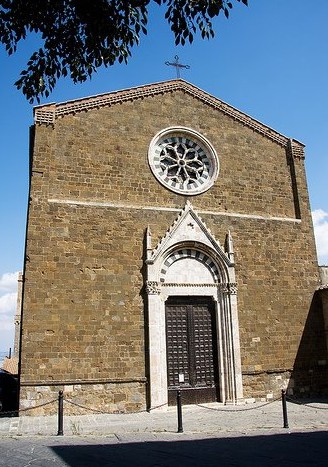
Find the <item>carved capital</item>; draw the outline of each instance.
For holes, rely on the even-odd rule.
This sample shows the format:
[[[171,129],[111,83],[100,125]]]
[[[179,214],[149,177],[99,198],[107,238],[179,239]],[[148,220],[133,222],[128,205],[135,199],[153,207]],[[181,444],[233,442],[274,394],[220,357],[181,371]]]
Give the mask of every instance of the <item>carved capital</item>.
[[[220,283],[218,288],[222,294],[228,294],[233,295],[237,294],[237,283]]]
[[[229,293],[232,295],[236,295],[237,293],[238,288],[237,287],[237,283],[230,283],[228,284],[229,286]]]
[[[227,283],[220,283],[218,287],[221,293],[223,294],[227,294],[229,292],[228,285]]]
[[[146,293],[149,295],[155,295],[160,293],[161,289],[158,282],[156,281],[146,281]]]

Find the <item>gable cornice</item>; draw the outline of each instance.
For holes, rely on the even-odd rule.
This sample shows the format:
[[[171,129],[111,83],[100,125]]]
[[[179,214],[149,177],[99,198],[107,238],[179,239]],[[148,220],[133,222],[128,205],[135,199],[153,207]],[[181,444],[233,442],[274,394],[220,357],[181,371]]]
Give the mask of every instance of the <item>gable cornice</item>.
[[[230,117],[247,127],[286,148],[290,147],[290,138],[285,136],[221,100],[213,96],[194,85],[182,79],[175,79],[126,89],[69,101],[60,103],[54,103],[37,106],[34,109],[34,122],[40,124],[54,125],[57,119],[66,115],[73,115],[80,112],[104,107],[153,96],[177,91],[181,91],[220,111]],[[304,153],[304,145],[296,140],[291,140],[298,153]]]

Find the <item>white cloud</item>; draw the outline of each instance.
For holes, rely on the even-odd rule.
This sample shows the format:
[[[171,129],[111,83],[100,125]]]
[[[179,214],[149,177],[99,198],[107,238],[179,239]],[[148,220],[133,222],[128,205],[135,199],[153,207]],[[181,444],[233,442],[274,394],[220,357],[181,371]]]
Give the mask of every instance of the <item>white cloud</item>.
[[[15,292],[10,292],[12,293],[7,293],[1,296],[0,297],[0,316],[9,315],[7,314],[12,315],[15,313],[17,300],[17,293]]]
[[[312,212],[313,223],[314,227],[314,231],[316,242],[319,264],[328,264],[328,213],[321,209],[317,209]]]
[[[14,319],[17,303],[18,272],[13,273],[6,273],[0,276],[0,350],[6,350],[13,345],[14,327]]]
[[[0,295],[5,292],[5,293],[18,291],[17,290],[18,272],[13,272],[15,273],[4,273],[0,278]]]

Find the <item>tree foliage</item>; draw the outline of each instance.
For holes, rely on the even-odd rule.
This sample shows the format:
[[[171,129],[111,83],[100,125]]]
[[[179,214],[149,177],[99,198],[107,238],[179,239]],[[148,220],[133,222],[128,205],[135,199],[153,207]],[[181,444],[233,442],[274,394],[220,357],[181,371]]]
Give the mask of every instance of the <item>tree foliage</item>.
[[[234,2],[240,2],[247,5],[249,0],[138,0],[134,1],[114,0],[0,0],[0,41],[5,47],[9,55],[15,52],[20,41],[26,38],[29,33],[39,33],[42,39],[42,46],[32,54],[15,85],[20,89],[29,101],[39,100],[41,96],[47,97],[53,89],[58,78],[68,76],[76,83],[83,82],[101,66],[110,66],[117,62],[127,62],[133,46],[139,44],[141,36],[147,34],[148,11],[150,3],[156,3],[165,9],[165,16],[175,37],[175,43],[183,45],[187,42],[192,43],[195,35],[198,31],[202,38],[210,38],[214,36],[212,19],[222,13],[228,18]]]

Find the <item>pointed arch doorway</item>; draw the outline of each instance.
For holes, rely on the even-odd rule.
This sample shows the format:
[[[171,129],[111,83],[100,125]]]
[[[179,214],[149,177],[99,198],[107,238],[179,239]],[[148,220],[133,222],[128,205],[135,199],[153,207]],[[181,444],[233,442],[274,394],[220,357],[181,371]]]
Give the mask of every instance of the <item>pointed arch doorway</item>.
[[[170,296],[165,304],[166,345],[167,365],[168,404],[173,406],[176,402],[176,391],[180,388],[183,392],[183,404],[193,404],[216,401],[220,400],[219,385],[217,334],[216,316],[214,303],[211,297]]]
[[[162,407],[172,402],[172,396],[178,386],[185,391],[190,403],[220,400],[224,402],[236,403],[242,399],[242,383],[236,286],[232,242],[229,234],[225,251],[218,243],[192,208],[188,202],[174,223],[155,248],[152,248],[150,228],[146,234],[146,260],[147,276],[145,286],[147,294],[149,369],[149,404],[151,408]]]

